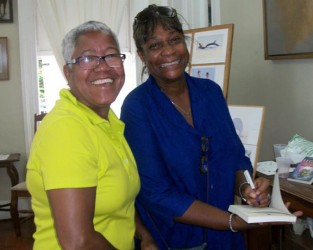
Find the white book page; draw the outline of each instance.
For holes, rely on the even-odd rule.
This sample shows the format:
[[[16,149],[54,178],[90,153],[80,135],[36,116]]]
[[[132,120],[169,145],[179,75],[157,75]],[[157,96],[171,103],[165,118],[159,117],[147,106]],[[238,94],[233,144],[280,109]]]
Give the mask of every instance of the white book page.
[[[283,212],[286,212],[287,214],[291,214],[285,205],[282,198],[280,190],[280,187],[278,173],[276,173],[274,177],[272,193],[271,202],[269,206],[270,207],[275,208]]]

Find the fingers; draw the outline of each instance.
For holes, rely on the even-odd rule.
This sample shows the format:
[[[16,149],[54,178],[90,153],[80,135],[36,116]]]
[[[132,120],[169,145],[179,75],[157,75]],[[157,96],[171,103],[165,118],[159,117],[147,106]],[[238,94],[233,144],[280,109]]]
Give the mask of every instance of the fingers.
[[[300,217],[303,216],[303,212],[301,211],[296,211],[292,213],[294,214],[292,215],[298,216],[296,217]],[[291,203],[290,202],[286,202],[285,205],[289,210]]]
[[[255,181],[255,185],[258,191],[259,190],[261,192],[263,192],[267,190],[268,189],[270,185],[270,181],[268,179],[261,177],[257,178]]]
[[[257,207],[266,207],[270,204],[271,198],[270,194],[266,191],[264,192],[260,192],[260,190],[254,191],[249,187],[248,186],[245,190],[245,196],[247,199],[247,204]]]
[[[301,211],[297,211],[292,214],[296,216],[299,217],[303,216],[303,212]]]
[[[268,193],[263,193],[259,196],[260,198],[260,207],[268,207],[271,201],[271,195]]]
[[[285,205],[288,209],[289,208],[291,203],[290,202],[286,202]]]

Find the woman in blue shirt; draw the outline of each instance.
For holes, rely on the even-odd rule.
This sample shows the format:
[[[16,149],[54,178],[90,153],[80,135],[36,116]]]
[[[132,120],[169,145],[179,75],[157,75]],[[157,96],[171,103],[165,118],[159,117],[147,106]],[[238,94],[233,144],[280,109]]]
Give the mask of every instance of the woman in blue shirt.
[[[122,107],[121,118],[126,123],[125,134],[137,161],[142,187],[136,202],[141,218],[152,233],[161,249],[191,248],[207,245],[207,249],[245,249],[242,233],[236,231],[256,226],[247,224],[240,218],[227,212],[228,206],[233,203],[235,190],[240,190],[249,204],[256,206],[268,206],[268,181],[262,178],[255,181],[256,193],[244,182],[243,170],[253,171],[250,160],[246,157],[244,148],[235,130],[222,92],[219,86],[211,80],[195,78],[184,72],[189,60],[189,53],[186,45],[183,31],[175,9],[162,6],[150,5],[136,16],[134,24],[134,38],[139,56],[148,69],[149,78],[128,95]],[[257,196],[261,199],[260,204],[255,201]]]

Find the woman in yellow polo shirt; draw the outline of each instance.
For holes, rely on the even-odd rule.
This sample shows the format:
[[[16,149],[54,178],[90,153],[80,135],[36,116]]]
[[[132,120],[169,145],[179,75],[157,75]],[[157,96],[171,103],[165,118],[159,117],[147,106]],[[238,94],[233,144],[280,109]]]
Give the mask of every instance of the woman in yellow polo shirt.
[[[62,44],[65,63],[63,70],[70,89],[60,90],[60,97],[55,106],[43,120],[34,138],[27,167],[27,184],[32,196],[32,205],[35,215],[36,232],[34,234],[34,249],[126,249],[134,249],[134,234],[142,241],[141,245],[142,249],[156,249],[154,241],[137,217],[135,221],[135,209],[134,202],[140,187],[140,183],[134,158],[123,135],[124,125],[116,116],[110,108],[110,104],[115,100],[124,83],[125,77],[123,65],[125,55],[120,53],[119,45],[115,35],[105,24],[93,21],[89,21],[71,30],[65,37]]]

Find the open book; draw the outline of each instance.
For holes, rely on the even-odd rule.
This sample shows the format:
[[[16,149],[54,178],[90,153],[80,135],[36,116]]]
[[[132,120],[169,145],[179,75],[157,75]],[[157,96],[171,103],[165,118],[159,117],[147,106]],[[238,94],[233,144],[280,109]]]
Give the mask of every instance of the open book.
[[[228,209],[229,212],[236,214],[248,223],[252,223],[275,222],[296,222],[297,217],[289,212],[284,203],[281,196],[278,174],[276,172],[274,178],[271,201],[269,207],[265,207],[261,208],[248,205],[230,205]]]

